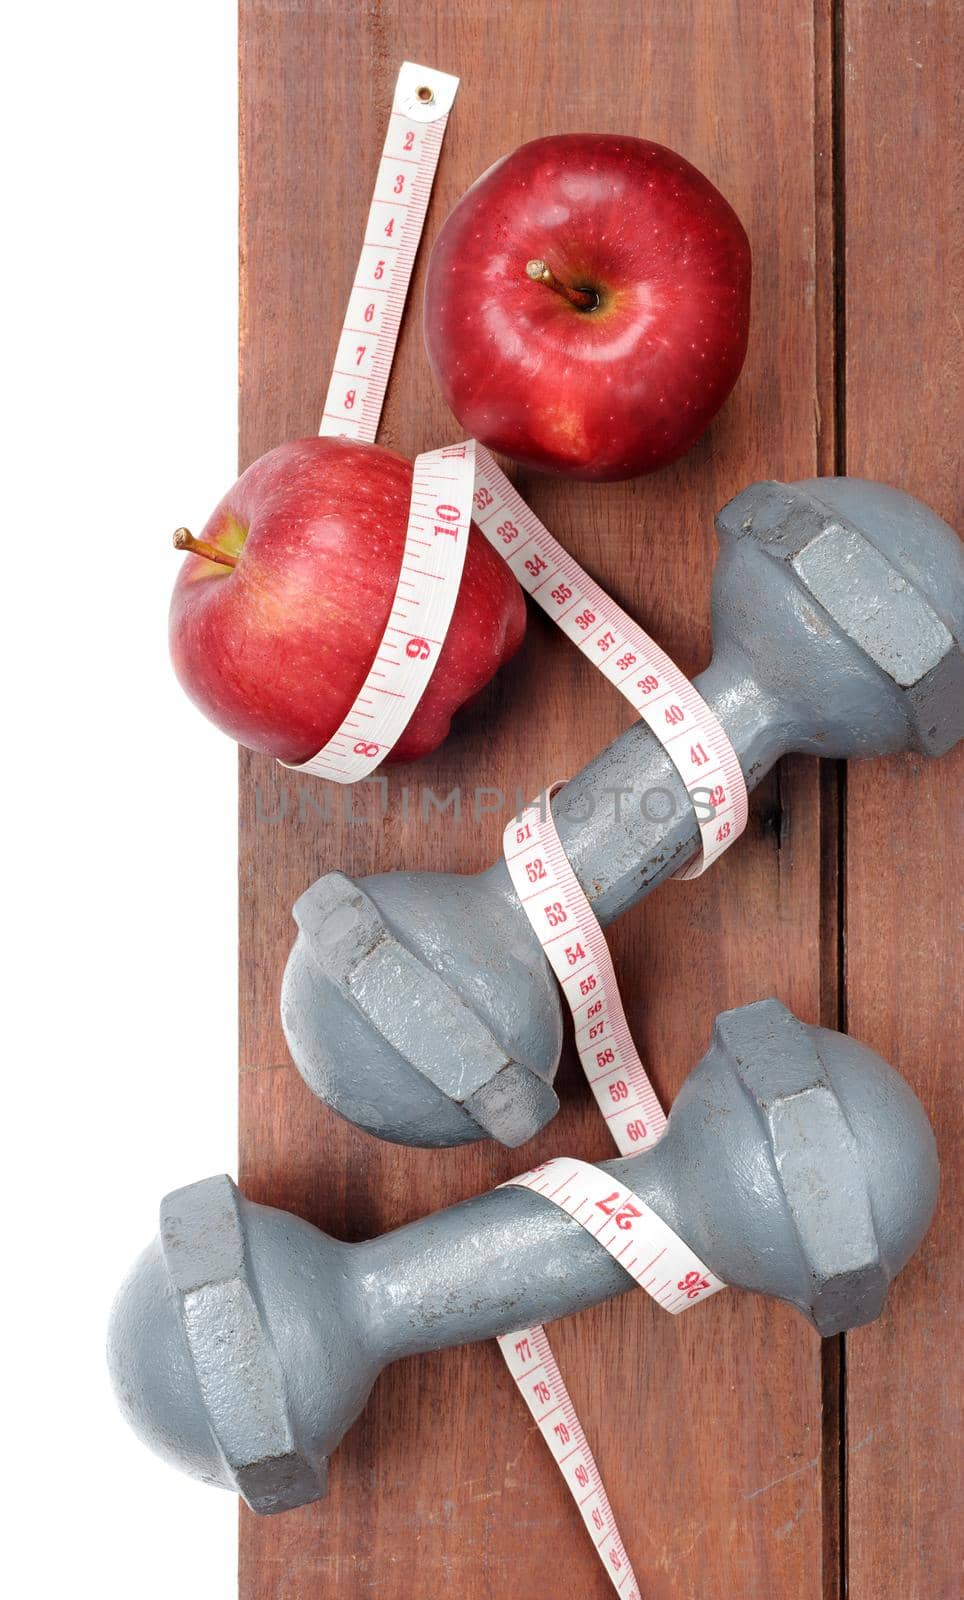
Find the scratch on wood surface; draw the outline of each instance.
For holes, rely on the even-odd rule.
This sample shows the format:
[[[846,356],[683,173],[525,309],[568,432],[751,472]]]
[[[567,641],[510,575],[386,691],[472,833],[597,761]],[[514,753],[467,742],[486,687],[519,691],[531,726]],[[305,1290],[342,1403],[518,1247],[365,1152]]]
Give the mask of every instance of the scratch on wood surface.
[[[883,1433],[888,1431],[886,1424],[881,1424],[871,1428],[856,1442],[849,1445],[848,1449],[851,1456],[857,1452],[863,1450],[877,1439]]]
[[[744,1494],[743,1499],[752,1500],[784,1483],[792,1480],[814,1470],[818,1465],[820,1460],[819,1456],[815,1456],[801,1466],[781,1475],[757,1488]]]
[[[785,1540],[791,1534],[798,1524],[806,1508],[806,1501],[802,1499],[795,1512],[785,1523],[773,1530],[774,1537],[781,1540]]]

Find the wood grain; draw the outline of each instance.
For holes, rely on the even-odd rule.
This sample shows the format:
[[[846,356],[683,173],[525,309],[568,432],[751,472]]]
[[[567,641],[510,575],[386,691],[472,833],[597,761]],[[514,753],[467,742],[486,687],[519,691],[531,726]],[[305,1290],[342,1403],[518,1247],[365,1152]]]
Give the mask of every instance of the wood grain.
[[[241,465],[286,438],[316,431],[398,64],[406,56],[462,74],[427,226],[427,241],[466,186],[502,153],[546,131],[608,129],[653,137],[682,151],[721,186],[744,220],[755,251],[754,319],[747,367],[732,399],[704,441],[676,468],[631,484],[589,486],[521,476],[520,489],[571,552],[693,673],[708,660],[714,511],[753,478],[807,476],[827,466],[833,425],[828,9],[790,0],[776,8],[719,0],[594,1],[590,15],[563,13],[551,0],[357,5],[350,0],[241,0],[242,208]],[[384,816],[375,784],[354,791],[351,821],[335,794],[327,822],[277,767],[241,754],[241,1183],[250,1196],[296,1210],[343,1238],[362,1238],[478,1191],[548,1154],[608,1155],[606,1134],[568,1053],[558,1080],[565,1110],[542,1136],[516,1155],[486,1143],[460,1153],[397,1150],[350,1130],[313,1100],[288,1062],[276,1006],[296,895],[319,873],[443,865],[470,872],[492,860],[518,785],[526,794],[575,769],[626,723],[619,697],[535,614],[524,650],[432,760],[392,773]],[[639,1295],[553,1327],[553,1343],[594,1446],[644,1592],[654,1600],[817,1600],[837,1582],[822,1504],[836,1495],[834,1451],[824,1474],[820,1342],[791,1311],[733,1293],[698,1315],[672,1322]],[[542,1442],[511,1388],[494,1345],[406,1362],[383,1375],[365,1415],[333,1459],[330,1497],[321,1505],[272,1520],[241,1514],[241,1600],[299,1600],[303,1596],[548,1600],[553,1595],[604,1596],[609,1588]],[[833,894],[833,866],[820,870],[821,785],[815,764],[787,761],[757,797],[747,838],[700,884],[668,886],[612,930],[612,946],[635,1036],[667,1102],[705,1047],[715,1011],[775,992],[807,1020],[826,1015],[835,964],[821,892]],[[423,252],[394,370],[381,439],[410,455],[460,435],[429,380],[419,326]],[[443,796],[456,784],[502,790],[509,804],[455,828],[450,816],[421,821],[417,796],[426,785]],[[520,690],[540,673],[540,722],[523,715]]]
[[[852,767],[847,781],[846,988],[848,1029],[896,1063],[918,1092],[935,1124],[942,1164],[943,1202],[924,1246],[896,1283],[884,1318],[847,1338],[847,1573],[851,1600],[957,1600],[960,1590],[961,1247],[959,1193],[962,1139],[958,1069],[962,1034],[961,957],[962,751],[938,763],[912,758]],[[851,474],[878,477],[921,497],[954,524],[960,517],[959,445],[961,406],[960,256],[955,254],[955,195],[960,196],[958,81],[951,46],[960,12],[952,3],[846,1],[844,86],[846,259],[846,466]]]

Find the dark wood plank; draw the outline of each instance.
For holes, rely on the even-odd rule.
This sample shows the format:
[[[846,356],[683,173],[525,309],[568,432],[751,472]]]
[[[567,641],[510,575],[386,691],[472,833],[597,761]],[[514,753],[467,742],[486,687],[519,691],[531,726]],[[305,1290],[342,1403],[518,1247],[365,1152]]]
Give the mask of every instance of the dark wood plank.
[[[547,131],[610,129],[655,137],[681,150],[723,187],[745,221],[755,250],[754,324],[747,368],[735,395],[705,441],[681,464],[651,480],[593,487],[527,477],[519,485],[559,538],[694,673],[708,660],[714,510],[753,478],[808,476],[825,464],[832,391],[826,127],[815,138],[816,105],[826,108],[827,11],[802,1],[778,9],[696,0],[628,8],[618,0],[596,0],[588,20],[540,0],[512,8],[470,0],[440,8],[428,0],[363,7],[342,0],[242,0],[242,464],[287,437],[316,429],[398,63],[405,56],[460,73],[464,81],[447,135],[427,238],[470,181],[505,150]],[[541,1138],[515,1155],[484,1144],[463,1152],[402,1151],[352,1132],[315,1103],[288,1062],[276,1012],[279,981],[292,934],[290,904],[311,878],[335,865],[354,875],[399,866],[481,867],[495,855],[507,811],[456,830],[448,818],[402,820],[401,788],[487,785],[530,793],[578,766],[625,724],[625,708],[550,625],[533,616],[526,648],[434,759],[391,776],[388,815],[364,826],[299,813],[297,786],[264,760],[241,756],[241,1180],[251,1196],[293,1208],[343,1237],[361,1238],[479,1190],[544,1156],[571,1150],[591,1159],[611,1152],[602,1125],[568,1056],[558,1079],[566,1109]],[[793,1313],[732,1294],[693,1319],[667,1320],[640,1295],[556,1326],[551,1337],[594,1445],[644,1591],[656,1600],[818,1599],[823,1583],[820,1347]],[[242,1600],[291,1600],[302,1595],[420,1597],[451,1591],[463,1600],[606,1594],[606,1582],[545,1450],[490,1345],[391,1368],[333,1463],[331,1496],[323,1505],[271,1520],[242,1515]],[[613,948],[635,1034],[667,1101],[705,1047],[715,1011],[775,992],[808,1020],[821,1016],[820,784],[813,764],[789,761],[758,796],[747,839],[699,885],[670,885],[612,931]],[[381,439],[409,454],[459,435],[428,377],[415,308],[403,328]],[[543,672],[542,722],[523,716],[519,688]],[[288,815],[272,824],[267,812],[286,786]],[[371,810],[378,792],[369,784],[354,802]],[[692,998],[680,995],[680,972],[693,974]],[[354,119],[350,146],[341,123],[346,106]],[[419,306],[424,258],[411,302]]]
[[[937,764],[909,758],[851,768],[847,801],[846,977],[848,1028],[900,1066],[923,1100],[935,1124],[942,1162],[944,1199],[926,1244],[895,1285],[889,1310],[879,1323],[847,1338],[847,1411],[848,1591],[853,1600],[955,1600],[960,1592],[960,1493],[954,1418],[959,1415],[961,1326],[960,1210],[947,1202],[960,1178],[962,1138],[959,1085],[962,1014],[960,975],[962,792],[961,752]],[[922,497],[953,524],[960,516],[959,442],[961,282],[954,258],[955,102],[959,76],[950,48],[959,11],[951,2],[847,0],[845,18],[846,382],[846,462],[849,473],[883,479]]]

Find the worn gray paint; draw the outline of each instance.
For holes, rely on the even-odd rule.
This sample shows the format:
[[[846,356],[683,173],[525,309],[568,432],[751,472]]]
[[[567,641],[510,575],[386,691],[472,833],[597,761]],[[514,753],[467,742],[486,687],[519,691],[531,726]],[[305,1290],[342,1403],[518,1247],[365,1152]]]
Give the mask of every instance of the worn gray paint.
[[[506,1186],[364,1244],[345,1246],[288,1213],[246,1201],[227,1177],[215,1177],[170,1194],[161,1205],[161,1236],[140,1259],[114,1305],[108,1356],[115,1392],[130,1423],[147,1444],[191,1475],[238,1490],[257,1512],[283,1511],[323,1497],[330,1454],[362,1409],[380,1368],[401,1356],[482,1340],[574,1312],[636,1286],[619,1265],[579,1224],[540,1195]],[[648,1152],[602,1164],[659,1214],[726,1284],[788,1301],[825,1336],[869,1321],[880,1314],[887,1286],[921,1241],[937,1202],[938,1168],[933,1136],[924,1111],[905,1082],[871,1051],[842,1035],[804,1025],[774,999],[719,1015],[710,1049],[681,1088],[661,1141]],[[712,1318],[712,1302],[686,1314]]]
[[[955,533],[923,504],[893,489],[861,479],[754,484],[726,506],[716,521],[722,546],[713,585],[714,660],[695,683],[726,729],[751,789],[787,751],[854,759],[913,749],[935,757],[949,750],[964,733],[964,555]],[[477,876],[399,872],[352,882],[337,873],[318,880],[294,905],[298,934],[286,971],[280,1005],[292,1057],[309,1086],[339,1114],[382,1138],[418,1145],[457,1145],[489,1135],[512,1147],[523,1142],[554,1115],[558,1103],[551,1086],[561,1048],[562,1016],[557,985],[501,861]],[[626,731],[557,794],[551,808],[567,856],[601,923],[607,924],[685,864],[700,849],[697,821],[681,780],[662,746],[641,721]],[[643,812],[640,801],[657,790],[666,798],[668,821]],[[346,909],[358,917],[346,933]]]

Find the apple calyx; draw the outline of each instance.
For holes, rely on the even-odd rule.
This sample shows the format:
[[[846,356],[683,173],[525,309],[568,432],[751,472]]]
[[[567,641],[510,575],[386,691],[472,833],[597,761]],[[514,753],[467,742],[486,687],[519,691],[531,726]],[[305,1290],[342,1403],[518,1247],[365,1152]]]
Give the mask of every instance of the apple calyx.
[[[218,564],[233,568],[237,565],[237,557],[209,542],[195,538],[188,529],[183,527],[176,530],[173,536],[174,549],[188,551]]]
[[[600,296],[595,290],[570,286],[557,279],[546,262],[541,259],[532,259],[526,265],[526,274],[533,282],[540,282],[559,294],[579,310],[588,311],[596,309],[600,303]]]

